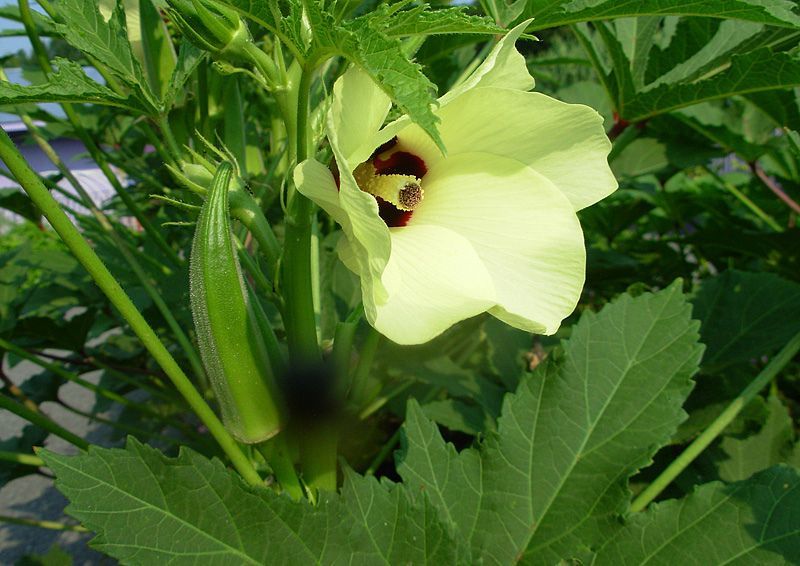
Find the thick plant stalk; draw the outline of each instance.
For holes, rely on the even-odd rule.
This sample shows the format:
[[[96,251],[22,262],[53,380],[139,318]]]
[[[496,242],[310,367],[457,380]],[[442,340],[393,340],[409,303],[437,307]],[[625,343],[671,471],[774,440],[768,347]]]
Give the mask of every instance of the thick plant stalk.
[[[291,362],[303,365],[317,363],[321,358],[316,331],[316,316],[313,303],[311,264],[311,242],[313,206],[310,200],[295,190],[287,213],[283,274],[286,304],[285,319]],[[298,88],[297,138],[295,142],[297,162],[305,160],[308,156],[308,134],[309,92],[311,84],[311,71],[304,70]]]
[[[268,352],[258,322],[256,312],[245,287],[231,229],[228,193],[234,167],[228,162],[222,162],[217,169],[197,223],[190,264],[190,290],[192,310],[202,358],[220,406],[226,427],[239,440],[249,444],[262,442],[276,435],[282,428],[282,410]]]
[[[113,276],[84,239],[17,150],[12,141],[4,131],[0,131],[0,157],[25,191],[47,219],[71,251],[86,269],[103,292],[118,310],[200,419],[209,430],[239,472],[248,483],[255,485],[261,484],[261,479],[254,467],[182,370]]]
[[[633,501],[630,511],[637,512],[644,509],[713,442],[763,388],[773,380],[778,374],[794,357],[800,350],[800,333],[797,333],[745,389],[737,396],[703,433],[699,436]]]

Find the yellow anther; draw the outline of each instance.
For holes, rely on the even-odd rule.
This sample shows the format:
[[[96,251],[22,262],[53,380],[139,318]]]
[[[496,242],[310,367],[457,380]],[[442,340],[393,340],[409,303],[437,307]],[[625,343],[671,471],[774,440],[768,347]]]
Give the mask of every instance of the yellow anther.
[[[424,194],[419,179],[411,175],[392,174],[384,175],[376,175],[374,166],[369,161],[358,166],[354,172],[354,177],[357,183],[362,190],[389,202],[399,209],[407,211],[413,210],[422,201]]]

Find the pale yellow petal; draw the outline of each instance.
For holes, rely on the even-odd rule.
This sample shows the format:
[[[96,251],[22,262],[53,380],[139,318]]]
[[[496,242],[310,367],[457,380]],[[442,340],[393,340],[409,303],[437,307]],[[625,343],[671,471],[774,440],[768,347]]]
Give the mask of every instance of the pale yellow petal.
[[[601,116],[591,108],[583,105],[564,103],[543,94],[491,87],[472,89],[438,111],[442,120],[440,132],[448,151],[448,159],[461,153],[480,152],[514,159],[532,168],[552,181],[572,203],[576,211],[597,202],[617,189],[617,182],[606,160],[612,146],[603,129]],[[424,132],[415,125],[409,125],[398,134],[398,139],[425,160],[430,168],[444,159]]]
[[[369,158],[376,146],[367,147],[371,139],[380,129],[391,106],[390,99],[364,70],[353,65],[334,84],[332,105],[329,112],[328,131],[336,134],[339,151],[352,168]]]
[[[491,276],[495,288],[497,306],[490,312],[517,327],[537,333],[552,334],[574,309],[580,296],[585,274],[585,252],[582,231],[571,203],[548,179],[515,160],[482,153],[463,153],[447,159],[431,170],[424,180],[425,200],[414,212],[409,227],[438,226],[458,233],[469,241]]]
[[[467,240],[454,232],[437,226],[408,226],[392,229],[392,254],[383,275],[383,283],[388,293],[388,300],[377,308],[376,318],[367,318],[379,332],[398,344],[419,344],[429,341],[457,322],[484,312],[495,304],[494,289],[491,279],[481,260]]]

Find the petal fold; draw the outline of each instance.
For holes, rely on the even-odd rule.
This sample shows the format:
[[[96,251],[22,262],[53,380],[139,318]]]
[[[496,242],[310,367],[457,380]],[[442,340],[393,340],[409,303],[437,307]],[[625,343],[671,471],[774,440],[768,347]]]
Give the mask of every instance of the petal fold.
[[[369,146],[370,139],[380,130],[391,106],[391,100],[364,70],[352,65],[334,84],[332,105],[329,114],[328,130],[335,132],[340,153],[352,169],[369,158],[376,146]]]
[[[534,78],[530,75],[524,58],[517,50],[515,46],[516,42],[533,19],[528,19],[511,29],[495,46],[486,58],[467,79],[439,99],[441,105],[447,104],[458,96],[474,88],[481,87],[497,87],[528,91],[534,87],[535,83]]]
[[[582,231],[571,203],[547,178],[513,159],[478,153],[463,153],[449,158],[429,171],[424,179],[425,199],[415,211],[408,227],[436,226],[456,232],[468,240],[491,276],[496,293],[496,306],[489,312],[516,327],[533,332],[551,334],[557,330],[562,320],[573,311],[579,299],[585,276],[585,251]]]
[[[297,166],[294,171],[294,181],[299,192],[309,198],[326,211],[342,227],[349,244],[353,249],[352,259],[348,266],[356,272],[360,278],[365,309],[368,315],[371,308],[373,317],[376,305],[385,302],[388,293],[381,282],[381,277],[391,254],[391,242],[388,228],[378,215],[378,207],[374,197],[359,190],[350,171],[340,172],[340,186],[338,190],[332,174],[325,166],[314,160],[307,160]]]

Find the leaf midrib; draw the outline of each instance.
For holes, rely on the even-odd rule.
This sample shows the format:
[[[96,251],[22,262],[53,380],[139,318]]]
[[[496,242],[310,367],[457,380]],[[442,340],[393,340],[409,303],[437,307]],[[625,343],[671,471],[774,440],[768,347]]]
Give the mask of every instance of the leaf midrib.
[[[228,549],[234,554],[241,557],[248,563],[258,566],[260,563],[240,550],[233,547],[221,540],[212,536],[195,525],[166,510],[162,510],[150,503],[125,491],[103,479],[91,475],[78,468],[70,465],[62,459],[59,464],[75,473],[107,487],[132,501],[142,504],[145,508],[159,512],[168,517],[198,533],[205,538]],[[77,508],[75,512],[80,512]],[[92,514],[90,510],[88,513]]]
[[[587,431],[569,467],[562,476],[561,480],[547,504],[539,516],[539,520],[535,522],[533,528],[529,530],[519,550],[524,551],[529,545],[551,508],[580,459],[583,450],[593,433],[596,426],[600,421],[618,392],[620,386],[625,380],[628,373],[632,367],[631,360],[635,359],[638,354],[649,339],[654,329],[661,321],[660,317],[671,303],[673,298],[671,295],[661,306],[658,313],[654,318],[655,323],[651,325],[644,337],[640,342],[633,355],[629,357],[626,367],[607,400],[609,400],[598,414],[594,422]],[[629,304],[625,304],[625,312],[627,316]]]

